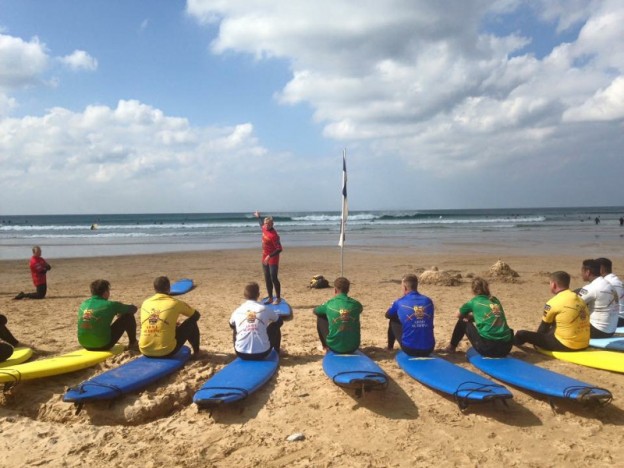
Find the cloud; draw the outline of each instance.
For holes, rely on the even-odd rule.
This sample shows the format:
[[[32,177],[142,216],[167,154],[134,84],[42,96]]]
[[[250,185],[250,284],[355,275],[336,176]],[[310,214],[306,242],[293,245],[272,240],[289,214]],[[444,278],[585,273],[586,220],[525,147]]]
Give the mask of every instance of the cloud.
[[[62,57],[59,59],[64,65],[68,66],[71,70],[75,71],[82,70],[93,71],[97,69],[98,63],[96,59],[91,56],[86,52],[81,50],[75,50],[72,54]]]
[[[11,91],[37,83],[41,74],[45,71],[49,63],[49,59],[45,44],[42,44],[36,37],[27,42],[19,38],[3,34],[0,34],[0,91]]]
[[[190,0],[186,10],[201,23],[219,23],[219,31],[211,46],[216,55],[228,51],[250,54],[258,59],[285,58],[292,68],[292,80],[275,96],[284,105],[307,103],[314,109],[314,119],[324,126],[323,135],[345,143],[366,145],[368,152],[402,158],[412,167],[424,168],[442,177],[492,165],[509,163],[521,154],[530,160],[559,157],[537,149],[551,147],[552,139],[571,134],[594,138],[594,127],[567,126],[584,118],[616,124],[607,126],[611,132],[622,132],[616,121],[622,113],[621,77],[624,73],[624,51],[614,45],[624,43],[624,4],[616,1],[579,1],[571,2],[472,1],[448,3],[420,1],[358,2],[323,0],[313,4],[304,1],[266,2]],[[581,24],[579,38],[572,43],[560,42],[543,60],[520,52],[530,41],[537,40],[541,32],[534,30],[535,38],[512,34],[500,37],[481,28],[485,17],[502,13],[510,15],[525,4],[534,10],[538,28],[556,28],[556,34]]]

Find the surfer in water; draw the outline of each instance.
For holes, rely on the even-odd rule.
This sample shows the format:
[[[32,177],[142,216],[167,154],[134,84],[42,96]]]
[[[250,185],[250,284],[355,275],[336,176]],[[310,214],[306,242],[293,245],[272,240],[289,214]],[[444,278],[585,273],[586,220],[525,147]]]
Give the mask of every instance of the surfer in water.
[[[262,231],[262,264],[265,282],[268,295],[267,304],[273,303],[278,304],[281,302],[281,285],[278,276],[280,252],[282,252],[282,248],[279,235],[274,228],[274,223],[273,218],[269,216],[262,219],[259,211],[255,211],[253,215],[257,218]],[[275,288],[275,299],[272,293]]]
[[[485,357],[504,357],[509,353],[513,345],[513,332],[508,326],[502,305],[498,299],[491,295],[488,282],[483,278],[475,277],[472,282],[472,291],[475,296],[469,301],[461,306],[457,314],[458,319],[452,335],[450,344],[445,348],[446,352],[454,353],[463,336],[467,336],[475,350]]]
[[[7,322],[7,318],[3,315],[0,315],[0,341],[0,362],[3,362],[10,358],[13,353],[14,347],[17,347],[19,343],[17,339],[13,336],[6,326]]]
[[[260,291],[259,285],[254,281],[245,286],[244,293],[245,302],[234,311],[229,322],[233,332],[235,351],[240,358],[247,360],[263,360],[274,348],[279,355],[281,343],[281,327],[284,321],[274,310],[258,302]]]
[[[570,283],[570,275],[563,271],[555,271],[549,277],[550,292],[555,295],[545,304],[542,320],[536,332],[521,330],[517,331],[514,338],[514,345],[520,346],[526,343],[532,344],[544,349],[554,351],[572,351],[583,350],[589,346],[590,333],[589,312],[586,304],[578,295],[569,289]]]

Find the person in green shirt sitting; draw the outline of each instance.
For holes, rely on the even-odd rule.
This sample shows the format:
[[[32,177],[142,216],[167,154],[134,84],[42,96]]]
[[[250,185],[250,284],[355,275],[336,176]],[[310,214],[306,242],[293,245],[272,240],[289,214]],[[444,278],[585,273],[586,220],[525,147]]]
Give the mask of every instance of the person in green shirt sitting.
[[[339,277],[334,282],[334,290],[335,296],[328,301],[314,309],[317,319],[317,329],[321,343],[325,350],[329,349],[340,354],[348,354],[357,350],[360,344],[360,315],[363,309],[361,303],[347,295],[351,285],[347,278]]]
[[[92,297],[86,300],[80,305],[78,315],[78,340],[81,346],[88,350],[107,350],[113,347],[125,332],[129,340],[128,349],[138,349],[137,335],[136,331],[137,325],[134,314],[137,310],[137,306],[124,304],[120,302],[110,301],[110,282],[103,279],[92,281],[90,288]],[[119,317],[113,322],[116,316]]]
[[[483,278],[475,277],[472,282],[472,290],[475,295],[471,300],[461,306],[457,314],[458,319],[452,335],[450,345],[445,348],[446,352],[455,352],[458,345],[465,334],[477,352],[484,356],[491,357],[504,357],[511,351],[513,344],[513,330],[508,326],[502,305],[498,299],[491,295],[488,282]]]

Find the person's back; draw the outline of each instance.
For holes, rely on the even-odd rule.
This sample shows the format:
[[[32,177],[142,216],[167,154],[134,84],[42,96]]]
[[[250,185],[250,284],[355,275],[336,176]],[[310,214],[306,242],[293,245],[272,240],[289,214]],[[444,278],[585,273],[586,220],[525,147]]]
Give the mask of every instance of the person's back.
[[[475,325],[480,335],[487,340],[496,341],[507,341],[511,339],[512,333],[507,323],[502,305],[496,297],[485,295],[477,295],[461,307],[459,311],[467,313],[472,312]]]
[[[241,358],[257,357],[264,358],[273,347],[280,351],[277,336],[281,323],[280,317],[273,309],[269,308],[258,302],[259,296],[259,288],[257,283],[250,283],[245,287],[244,294],[246,301],[234,311],[230,319],[230,325],[235,331],[235,351]],[[277,327],[277,331],[273,334],[271,329]]]
[[[578,294],[588,306],[590,314],[590,324],[597,333],[592,332],[592,337],[600,337],[604,335],[608,336],[612,335],[617,327],[619,307],[619,302],[617,293],[611,284],[604,278],[600,274],[600,266],[598,262],[590,259],[584,261],[581,272],[584,280],[591,281],[579,290]]]
[[[390,319],[391,332],[394,336],[400,330],[399,341],[402,349],[407,353],[412,355],[429,354],[435,346],[434,329],[434,305],[431,299],[417,291],[418,279],[415,275],[405,275],[402,280],[402,288],[404,295],[393,303],[386,313],[386,318]],[[396,332],[392,329],[394,320],[398,320],[401,326]],[[389,348],[393,347],[389,339]]]
[[[544,321],[550,323],[554,320],[555,326],[554,334],[558,341],[568,348],[575,350],[588,348],[590,336],[589,313],[587,306],[583,300],[575,293],[568,289],[558,293],[547,302],[544,312]]]
[[[316,315],[325,317],[328,324],[328,332],[325,337],[320,338],[330,349],[338,353],[350,353],[356,351],[360,344],[360,317],[363,307],[358,301],[348,296],[350,285],[349,281],[345,278],[336,278],[334,285],[334,290],[336,294],[333,298],[313,310]]]
[[[612,272],[612,262],[606,258],[599,258],[595,260],[600,264],[600,272],[604,279],[611,284],[617,294],[619,303],[617,308],[618,310],[619,319],[617,325],[618,326],[624,325],[624,285],[620,278]]]

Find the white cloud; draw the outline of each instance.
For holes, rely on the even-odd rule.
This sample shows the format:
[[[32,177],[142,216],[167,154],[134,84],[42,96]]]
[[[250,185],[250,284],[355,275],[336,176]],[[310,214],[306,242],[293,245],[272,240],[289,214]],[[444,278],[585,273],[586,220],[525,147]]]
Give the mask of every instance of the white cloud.
[[[81,70],[93,71],[97,69],[98,63],[96,59],[91,56],[86,52],[82,50],[75,50],[72,54],[62,57],[58,59],[72,70],[76,71]]]
[[[49,59],[45,44],[40,43],[38,38],[34,38],[27,42],[19,38],[3,34],[0,34],[0,90],[13,90],[37,83],[41,74],[42,74],[48,65]]]

